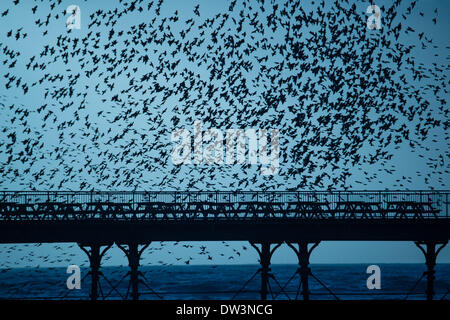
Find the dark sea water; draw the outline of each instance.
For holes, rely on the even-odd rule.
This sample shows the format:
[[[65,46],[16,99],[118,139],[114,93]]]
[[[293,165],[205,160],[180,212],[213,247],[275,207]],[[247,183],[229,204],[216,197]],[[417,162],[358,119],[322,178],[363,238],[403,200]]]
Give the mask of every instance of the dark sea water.
[[[219,265],[217,266],[144,266],[140,268],[145,278],[145,284],[140,284],[141,299],[159,299],[151,290],[157,293],[166,300],[177,299],[231,299],[234,295],[254,274],[258,269],[258,265]],[[381,290],[367,290],[366,281],[369,276],[366,272],[367,264],[347,264],[323,265],[311,265],[312,273],[340,299],[345,300],[354,299],[405,299],[406,295],[417,282],[425,270],[425,264],[380,264],[381,272]],[[0,299],[89,299],[90,279],[88,267],[81,267],[82,279],[80,290],[68,290],[66,286],[66,268],[40,268],[36,269],[24,268],[0,270]],[[298,274],[286,287],[286,283],[296,271],[297,265],[272,265],[272,272],[277,281],[271,279],[270,284],[274,299],[295,299],[299,278]],[[120,299],[127,294],[128,280],[126,267],[103,267],[100,284],[104,295],[109,295],[107,299]],[[442,299],[450,288],[450,264],[438,264],[436,268],[435,299]],[[259,299],[260,273],[253,278],[235,299]],[[314,278],[310,278],[311,299],[335,299],[332,295]],[[408,299],[424,299],[426,279],[424,276]],[[281,292],[277,282],[281,287],[285,286],[286,294]],[[450,299],[450,292],[445,298]],[[111,286],[117,286],[115,291]]]

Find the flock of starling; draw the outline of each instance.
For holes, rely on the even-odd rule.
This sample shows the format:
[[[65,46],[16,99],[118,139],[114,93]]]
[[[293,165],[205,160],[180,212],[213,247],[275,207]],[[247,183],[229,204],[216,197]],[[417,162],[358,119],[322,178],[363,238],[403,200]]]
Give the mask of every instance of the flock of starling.
[[[407,22],[415,14],[436,24],[438,14],[436,10],[429,16],[420,11],[415,1],[393,1],[392,5],[382,7],[382,30],[369,30],[366,25],[367,13],[352,1],[312,1],[305,7],[301,1],[229,0],[226,10],[213,13],[194,3],[188,13],[186,7],[176,8],[168,1],[121,0],[108,2],[103,8],[88,10],[94,4],[80,1],[81,29],[67,29],[67,2],[51,1],[1,1],[0,8],[0,173],[2,190],[13,184],[28,190],[320,190],[364,187],[386,175],[395,178],[398,189],[406,186],[412,177],[397,176],[393,156],[396,150],[403,149],[418,157],[423,157],[428,167],[418,171],[430,188],[447,187],[449,150],[448,119],[448,47],[438,48],[430,34]],[[170,139],[171,132],[178,128],[191,128],[195,120],[201,120],[205,129],[259,128],[280,130],[280,168],[277,176],[262,176],[258,167],[249,164],[221,165],[172,165],[170,155],[173,144]],[[419,61],[417,51],[438,52],[447,52],[446,63]],[[350,186],[349,181],[356,169],[362,172],[364,180]],[[32,27],[20,26],[24,14],[32,15]],[[198,253],[213,258],[211,253],[201,249]],[[13,16],[15,23],[4,23]]]
[[[446,186],[441,174],[448,174],[448,110],[445,99],[448,92],[447,65],[417,62],[417,51],[435,47],[432,37],[408,25],[408,18],[417,11],[415,0],[406,7],[398,0],[389,7],[382,7],[382,30],[369,30],[365,22],[368,15],[347,1],[310,3],[309,11],[298,1],[230,1],[227,10],[212,14],[202,14],[200,5],[193,5],[192,12],[186,12],[162,1],[118,1],[115,6],[88,11],[80,4],[82,21],[80,30],[65,28],[67,14],[61,0],[50,3],[39,1],[23,4],[16,0],[0,13],[1,19],[23,15],[24,9],[33,15],[33,30],[2,24],[0,43],[3,93],[0,98],[2,113],[0,142],[2,186],[7,189],[10,182],[30,190],[314,190],[359,187],[347,183],[355,170],[365,170],[361,188],[377,178],[377,170],[394,177],[396,169],[391,160],[396,149],[406,146],[416,155],[425,155],[430,171],[424,175],[426,180],[441,175],[439,182],[429,183],[431,189]],[[231,165],[173,165],[170,155],[173,144],[170,139],[171,132],[178,128],[191,128],[195,120],[203,121],[203,128],[280,129],[280,172],[275,176],[262,176],[258,167],[246,163]],[[446,142],[428,157],[431,140]],[[29,40],[39,47],[39,53],[21,49]],[[21,101],[29,94],[33,103],[24,105]],[[40,41],[29,39],[35,33]],[[397,177],[400,183],[410,177]]]

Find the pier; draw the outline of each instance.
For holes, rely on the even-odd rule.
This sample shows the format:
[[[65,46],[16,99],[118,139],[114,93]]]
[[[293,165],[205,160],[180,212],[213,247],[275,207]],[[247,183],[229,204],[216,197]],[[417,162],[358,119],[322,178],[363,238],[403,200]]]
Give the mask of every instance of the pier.
[[[434,296],[435,265],[438,254],[447,243],[450,235],[449,191],[272,191],[268,192],[232,191],[177,192],[155,191],[114,192],[66,191],[43,192],[33,191],[0,191],[0,243],[77,243],[89,258],[92,282],[90,296],[93,301],[99,299],[98,285],[102,258],[111,246],[116,245],[125,253],[129,263],[129,277],[132,299],[139,299],[140,273],[139,266],[140,256],[153,241],[248,241],[259,254],[261,285],[260,295],[263,300],[268,299],[268,284],[272,276],[270,267],[272,254],[283,242],[293,249],[298,259],[298,279],[302,297],[306,300],[310,299],[309,280],[312,275],[309,265],[309,258],[313,250],[323,241],[413,241],[423,254],[427,270],[425,275],[427,283],[426,292],[427,299],[432,300]]]

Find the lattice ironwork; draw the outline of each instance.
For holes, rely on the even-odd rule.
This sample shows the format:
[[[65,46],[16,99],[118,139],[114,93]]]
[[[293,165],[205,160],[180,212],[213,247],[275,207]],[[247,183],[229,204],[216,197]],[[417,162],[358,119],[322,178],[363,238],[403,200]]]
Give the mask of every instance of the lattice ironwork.
[[[226,191],[208,192],[74,192],[65,191],[60,192],[5,191],[0,193],[0,221],[18,221],[27,220],[40,221],[53,220],[57,221],[66,220],[169,220],[173,221],[200,220],[212,220],[295,219],[431,219],[449,218],[449,191],[347,191],[285,192],[230,192]]]

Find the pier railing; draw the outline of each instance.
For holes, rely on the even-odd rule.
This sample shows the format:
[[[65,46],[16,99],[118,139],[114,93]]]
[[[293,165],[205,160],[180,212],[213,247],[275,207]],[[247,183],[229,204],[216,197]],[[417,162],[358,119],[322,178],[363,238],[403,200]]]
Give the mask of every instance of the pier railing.
[[[138,219],[146,220],[163,219],[175,220],[180,219],[208,220],[247,219],[398,219],[449,219],[449,191],[233,191],[129,191],[2,191],[0,195],[0,220],[60,220],[115,219],[119,220]]]

